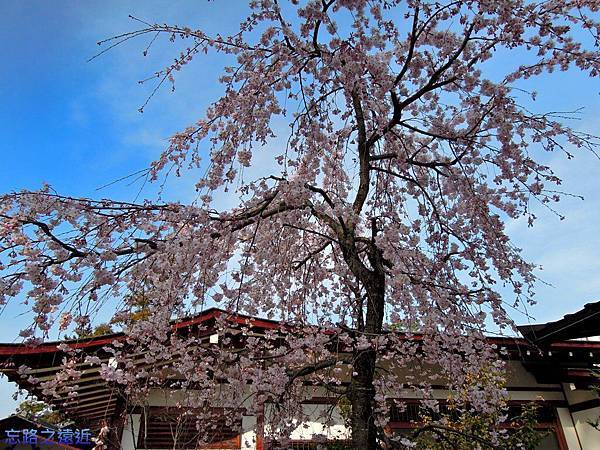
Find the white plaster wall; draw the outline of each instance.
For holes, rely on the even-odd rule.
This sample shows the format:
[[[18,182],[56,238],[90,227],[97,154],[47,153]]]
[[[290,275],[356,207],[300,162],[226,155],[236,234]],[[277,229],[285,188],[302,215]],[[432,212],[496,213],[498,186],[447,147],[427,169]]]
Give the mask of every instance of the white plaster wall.
[[[344,421],[337,407],[332,409],[330,405],[317,405],[305,404],[302,409],[304,414],[315,418],[315,422],[305,422],[299,425],[291,434],[290,438],[294,440],[309,439],[316,435],[325,436],[329,439],[345,439],[350,437],[350,430],[344,425]],[[318,419],[325,416],[331,417],[330,426],[325,427]]]
[[[600,431],[596,429],[589,424],[589,421],[596,421],[600,415],[600,407],[596,407],[581,411],[571,413],[581,444],[583,450],[600,450]]]
[[[221,385],[218,391],[212,392],[212,398],[208,397],[206,391],[189,389],[185,391],[170,389],[161,389],[155,388],[151,389],[145,400],[145,406],[151,406],[164,407],[180,405],[186,407],[196,407],[203,406],[207,400],[212,400],[216,406],[220,399],[231,398],[235,397],[237,399],[241,397],[239,394],[233,396],[230,385]],[[246,407],[250,406],[252,399],[246,394],[247,400],[240,405]],[[240,406],[238,402],[235,406]]]
[[[136,446],[140,429],[141,414],[128,414],[125,425],[123,431],[121,441],[121,450],[136,450]]]
[[[600,416],[600,407],[597,407],[570,413],[582,450],[600,450],[600,431],[591,426],[588,422],[597,420]],[[581,389],[571,389],[569,383],[563,383],[563,389],[569,405],[575,406],[581,403],[596,399],[598,398],[597,394],[591,390]]]
[[[513,386],[524,387],[535,387],[539,386],[560,388],[560,384],[546,384],[540,385],[529,371],[528,372],[520,361],[510,360],[505,362],[507,378],[507,387],[509,388]]]
[[[579,441],[575,427],[570,413],[568,408],[557,408],[558,417],[569,450],[582,450]]]
[[[564,401],[565,398],[562,392],[558,391],[537,391],[533,389],[530,391],[508,391],[509,400],[520,401],[537,401],[541,400],[548,401]]]
[[[598,397],[596,393],[590,390],[584,389],[571,389],[568,383],[563,383],[563,387],[567,401],[568,401],[569,405],[573,405],[587,401],[597,399]]]
[[[257,421],[256,417],[252,416],[243,416],[242,421],[242,429],[243,431],[241,435],[241,450],[255,450],[257,442],[257,435],[256,431]]]
[[[306,404],[302,405],[302,413],[315,420],[293,423],[294,428],[289,437],[292,440],[309,440],[315,438],[324,439],[348,439],[350,436],[350,430],[344,424],[344,420],[341,415],[339,409],[330,405],[316,404]],[[265,422],[265,434],[269,436],[269,424]],[[327,426],[324,425],[324,416],[329,418]],[[269,417],[268,407],[266,417]]]

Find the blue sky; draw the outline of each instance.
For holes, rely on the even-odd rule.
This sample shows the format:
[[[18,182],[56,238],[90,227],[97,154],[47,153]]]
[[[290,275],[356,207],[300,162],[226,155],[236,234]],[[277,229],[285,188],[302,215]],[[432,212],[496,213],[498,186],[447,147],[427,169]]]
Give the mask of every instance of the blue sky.
[[[205,0],[160,2],[106,1],[101,2],[4,0],[0,4],[3,25],[0,29],[0,100],[0,155],[0,192],[38,188],[46,181],[61,193],[76,196],[113,197],[133,201],[138,189],[122,182],[99,191],[99,187],[143,168],[156,157],[170,135],[201,116],[205,108],[220,92],[216,81],[224,60],[210,55],[180,73],[174,94],[168,89],[161,90],[141,115],[138,110],[153,87],[137,85],[138,81],[166,65],[173,58],[172,47],[157,45],[146,59],[142,56],[145,40],[124,45],[91,62],[86,61],[98,51],[97,41],[135,28],[136,24],[128,18],[129,13],[150,22],[165,22],[201,28],[209,32],[233,31],[247,9],[246,1],[209,2]],[[600,300],[600,161],[588,154],[577,154],[572,162],[557,154],[548,156],[548,161],[564,181],[564,190],[585,196],[585,201],[567,198],[557,209],[567,217],[564,221],[540,210],[540,219],[533,229],[520,220],[508,225],[509,233],[528,259],[545,267],[539,274],[548,284],[538,285],[538,305],[529,311],[539,321],[555,320],[591,301]],[[600,85],[572,71],[534,82],[540,96],[537,106],[542,110],[572,110],[585,107],[575,127],[600,135]],[[11,306],[0,317],[0,341],[11,342],[25,322],[18,307]],[[15,409],[10,397],[15,387],[3,379],[0,383],[0,417]],[[171,188],[169,195],[184,201],[192,195],[191,181],[183,179]],[[527,319],[516,314],[515,321],[522,323]]]

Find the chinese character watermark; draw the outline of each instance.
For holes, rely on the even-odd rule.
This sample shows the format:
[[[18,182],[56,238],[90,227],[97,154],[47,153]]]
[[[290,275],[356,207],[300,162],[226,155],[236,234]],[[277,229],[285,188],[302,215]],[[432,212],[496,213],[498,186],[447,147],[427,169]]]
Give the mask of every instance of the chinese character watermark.
[[[87,428],[83,429],[76,429],[66,428],[56,431],[48,428],[42,430],[34,429],[9,429],[4,431],[5,437],[3,442],[9,445],[27,444],[40,445],[40,446],[57,444],[72,445],[82,445],[84,446],[93,444],[91,430]]]

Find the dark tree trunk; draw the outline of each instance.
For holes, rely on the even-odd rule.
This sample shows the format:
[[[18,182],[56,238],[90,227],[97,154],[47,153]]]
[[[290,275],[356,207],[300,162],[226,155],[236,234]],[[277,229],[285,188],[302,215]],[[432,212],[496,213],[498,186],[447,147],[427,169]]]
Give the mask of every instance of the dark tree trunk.
[[[377,443],[377,431],[374,419],[375,394],[374,381],[377,356],[376,351],[370,348],[362,351],[356,350],[354,354],[353,373],[350,387],[351,417],[352,437],[353,449],[375,450],[379,447]],[[381,333],[383,324],[385,280],[384,271],[377,271],[381,267],[376,267],[375,271],[371,273],[367,283],[365,283],[367,291],[367,312],[364,330],[368,338]]]
[[[376,355],[374,351],[368,350],[355,355],[355,360],[353,368],[355,374],[352,378],[350,389],[352,438],[353,448],[357,449],[372,450],[377,449],[376,437],[377,433],[374,421],[373,412],[374,397],[375,393],[373,383],[375,368]]]
[[[344,258],[350,269],[366,292],[366,305],[361,302],[357,307],[356,323],[358,324],[355,337],[359,338],[363,333],[366,338],[371,339],[382,332],[384,314],[386,274],[382,252],[376,247],[375,240],[377,233],[376,219],[372,219],[372,240],[367,252],[370,268],[363,262],[356,247],[356,240],[353,228],[347,229],[341,226],[337,230],[340,244]],[[353,448],[359,450],[374,450],[378,449],[374,412],[375,394],[374,381],[376,369],[377,353],[372,347],[360,351],[356,346],[353,355],[352,377],[348,392],[351,407],[350,420]]]

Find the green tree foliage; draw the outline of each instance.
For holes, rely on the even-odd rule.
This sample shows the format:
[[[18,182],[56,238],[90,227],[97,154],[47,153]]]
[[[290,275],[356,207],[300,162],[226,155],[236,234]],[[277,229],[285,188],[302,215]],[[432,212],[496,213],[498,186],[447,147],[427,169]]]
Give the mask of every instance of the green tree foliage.
[[[94,327],[90,325],[83,328],[77,328],[74,335],[65,337],[68,339],[81,339],[101,336],[113,333],[117,330],[138,321],[148,319],[150,312],[148,305],[148,301],[143,294],[133,294],[126,298],[127,309],[121,314],[112,319],[109,323],[102,323]]]
[[[19,404],[16,410],[17,414],[29,420],[46,424],[58,426],[62,425],[66,420],[61,416],[59,412],[53,410],[51,406],[44,402],[32,399],[27,399]]]
[[[441,419],[426,424],[415,432],[415,436],[418,448],[433,450],[493,450],[536,449],[547,432],[535,428],[537,416],[537,405],[533,402],[523,407],[520,414],[508,422],[510,431],[507,439],[497,439],[502,432],[498,427],[498,417],[494,414],[487,415],[483,414],[476,415],[467,413],[456,416],[455,411],[450,410],[450,413],[443,415]]]

